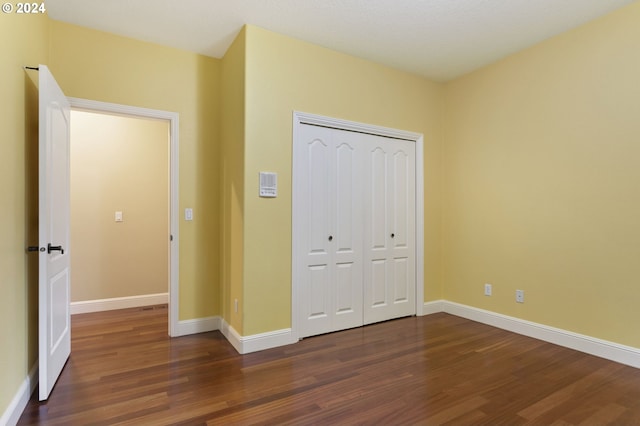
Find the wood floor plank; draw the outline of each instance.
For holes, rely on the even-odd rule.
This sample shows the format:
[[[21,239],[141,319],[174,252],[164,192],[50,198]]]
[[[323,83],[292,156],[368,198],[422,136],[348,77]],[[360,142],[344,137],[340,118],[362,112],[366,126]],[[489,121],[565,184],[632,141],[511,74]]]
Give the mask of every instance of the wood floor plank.
[[[218,331],[171,339],[167,335],[167,308],[162,306],[77,315],[72,317],[72,354],[48,402],[40,403],[33,397],[20,419],[19,425],[109,425],[330,424],[517,425],[521,424],[592,425],[640,425],[640,370],[446,314],[406,318],[306,339],[297,344],[240,356]]]

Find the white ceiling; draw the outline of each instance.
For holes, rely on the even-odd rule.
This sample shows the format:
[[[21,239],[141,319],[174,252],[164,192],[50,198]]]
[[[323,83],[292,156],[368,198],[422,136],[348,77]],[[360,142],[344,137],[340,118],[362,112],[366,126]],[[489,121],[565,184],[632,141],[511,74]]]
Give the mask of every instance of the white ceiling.
[[[221,58],[243,25],[250,24],[346,53],[412,72],[437,81],[450,80],[637,0],[46,0],[47,13],[53,19],[112,33]]]

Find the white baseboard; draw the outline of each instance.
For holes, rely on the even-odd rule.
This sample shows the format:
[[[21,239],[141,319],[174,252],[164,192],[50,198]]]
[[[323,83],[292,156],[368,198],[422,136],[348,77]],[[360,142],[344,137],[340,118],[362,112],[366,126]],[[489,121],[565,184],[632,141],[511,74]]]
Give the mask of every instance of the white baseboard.
[[[70,303],[70,311],[71,315],[85,313],[97,312],[138,307],[153,305],[164,304],[168,303],[168,293],[162,293],[156,294],[113,298],[73,302]]]
[[[29,372],[29,373],[19,388],[16,394],[7,408],[0,418],[0,425],[15,426],[27,405],[30,398],[38,383],[38,364],[37,360]]]
[[[214,317],[209,317],[187,320],[178,321],[177,334],[175,337],[188,335],[219,330],[221,329],[221,318],[218,316],[212,316]]]
[[[435,301],[425,302],[423,306],[423,312],[422,310],[423,315],[427,315],[442,312],[444,312],[444,305],[445,301],[443,300],[437,300]]]
[[[291,329],[283,329],[270,332],[247,336],[242,336],[231,326],[223,320],[221,330],[223,334],[236,350],[241,354],[245,354],[287,345],[295,343],[299,340],[294,338]]]
[[[242,336],[240,336],[232,326],[231,326],[223,319],[221,324],[221,328],[220,330],[225,337],[229,342],[235,348],[238,353],[242,354],[242,343],[241,345]]]
[[[439,302],[443,312],[486,324],[519,334],[531,337],[589,354],[634,367],[640,369],[640,349],[553,327],[465,305],[444,300]],[[436,302],[425,303],[425,311],[428,305],[432,310],[437,307]]]

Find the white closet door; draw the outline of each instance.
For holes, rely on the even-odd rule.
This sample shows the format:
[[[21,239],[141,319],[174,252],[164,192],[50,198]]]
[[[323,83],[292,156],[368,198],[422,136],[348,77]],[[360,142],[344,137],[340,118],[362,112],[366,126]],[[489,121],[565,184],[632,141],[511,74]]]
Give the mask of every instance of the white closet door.
[[[315,126],[303,125],[301,134],[302,154],[294,160],[301,162],[298,175],[296,201],[301,206],[298,231],[304,260],[300,277],[302,308],[300,337],[304,337],[363,325],[362,298],[362,267],[363,263],[362,238],[362,157],[359,147],[360,134]]]
[[[407,141],[368,135],[366,143],[365,168],[364,264],[364,324],[372,323],[415,314],[416,275],[415,270],[415,143]]]

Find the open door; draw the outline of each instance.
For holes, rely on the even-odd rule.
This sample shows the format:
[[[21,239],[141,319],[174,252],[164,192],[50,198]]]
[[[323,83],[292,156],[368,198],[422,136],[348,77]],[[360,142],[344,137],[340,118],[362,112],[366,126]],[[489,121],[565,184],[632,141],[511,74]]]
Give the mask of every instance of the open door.
[[[70,354],[70,250],[69,246],[70,210],[69,152],[70,130],[70,104],[46,66],[40,64],[39,69],[39,397],[40,401],[47,400]]]

